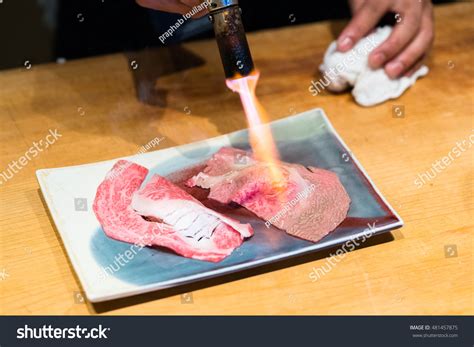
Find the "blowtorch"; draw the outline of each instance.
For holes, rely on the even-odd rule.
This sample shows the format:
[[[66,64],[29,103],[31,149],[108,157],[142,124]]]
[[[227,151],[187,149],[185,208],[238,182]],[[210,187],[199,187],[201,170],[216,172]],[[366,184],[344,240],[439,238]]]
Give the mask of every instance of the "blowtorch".
[[[240,8],[237,0],[209,0],[209,19],[213,24],[215,35],[226,77],[226,85],[233,91],[239,93],[246,117],[249,130],[249,142],[256,158],[269,164],[273,182],[282,182],[281,176],[276,167],[279,156],[270,127],[267,125],[268,118],[264,109],[258,101],[255,92],[260,73],[255,69],[242,21]]]
[[[241,10],[238,4],[238,0],[210,0],[209,14],[209,18],[213,25],[216,39],[225,73],[226,79],[233,79],[248,76],[254,70],[254,66],[243,25],[241,15]]]

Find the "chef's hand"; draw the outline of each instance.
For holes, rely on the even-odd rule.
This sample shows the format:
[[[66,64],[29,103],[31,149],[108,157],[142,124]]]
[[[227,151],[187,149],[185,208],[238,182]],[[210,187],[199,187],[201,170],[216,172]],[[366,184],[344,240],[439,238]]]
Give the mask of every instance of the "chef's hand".
[[[371,32],[383,16],[389,12],[395,13],[396,24],[390,36],[369,55],[369,65],[373,68],[378,68],[383,66],[388,76],[394,78],[403,74],[409,75],[418,69],[432,44],[434,36],[434,22],[431,0],[349,0],[353,15],[352,19],[340,35],[337,41],[338,50],[344,52],[352,48],[356,42]]]
[[[173,13],[183,14],[191,12],[194,6],[198,6],[204,2],[204,0],[135,0],[139,5],[147,8]],[[203,10],[192,16],[195,18],[199,18],[207,14],[207,11]]]

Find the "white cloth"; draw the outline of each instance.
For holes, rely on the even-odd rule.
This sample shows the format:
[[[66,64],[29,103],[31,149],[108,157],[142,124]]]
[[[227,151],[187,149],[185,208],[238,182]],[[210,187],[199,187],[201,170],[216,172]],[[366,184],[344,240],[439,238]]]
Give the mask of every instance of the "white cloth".
[[[343,53],[337,51],[336,41],[331,43],[324,56],[323,63],[320,68],[326,83],[322,82],[331,91],[336,92],[340,92],[353,85],[352,94],[357,102],[363,106],[372,106],[383,102],[387,100],[397,98],[408,88],[415,83],[418,78],[426,75],[429,71],[428,67],[423,65],[409,77],[401,77],[397,79],[390,79],[382,68],[374,70],[368,66],[368,56],[375,48],[388,38],[392,30],[390,26],[375,29],[375,31],[359,41],[352,49],[347,52]]]

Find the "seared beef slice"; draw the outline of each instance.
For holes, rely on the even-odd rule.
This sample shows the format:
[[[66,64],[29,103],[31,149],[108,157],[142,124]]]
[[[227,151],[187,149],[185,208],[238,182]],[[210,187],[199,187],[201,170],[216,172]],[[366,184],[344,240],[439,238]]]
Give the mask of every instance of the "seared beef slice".
[[[247,152],[232,148],[221,148],[207,163],[205,169],[187,182],[189,186],[198,186],[202,188],[210,189],[209,198],[213,199],[225,204],[232,202],[238,203],[266,221],[267,226],[272,224],[292,235],[311,241],[316,242],[333,230],[344,220],[347,215],[350,203],[350,199],[336,174],[332,172],[312,167],[306,168],[300,165],[281,162],[276,167],[279,173],[277,181],[274,172],[276,168],[254,158]]]

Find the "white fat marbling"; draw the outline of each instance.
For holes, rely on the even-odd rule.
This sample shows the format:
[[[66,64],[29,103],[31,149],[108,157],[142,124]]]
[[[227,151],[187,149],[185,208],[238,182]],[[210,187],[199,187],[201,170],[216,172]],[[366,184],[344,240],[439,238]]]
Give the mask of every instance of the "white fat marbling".
[[[150,216],[160,219],[166,224],[171,225],[176,232],[182,235],[184,240],[189,243],[204,249],[211,248],[214,246],[211,238],[214,231],[222,221],[214,215],[207,213],[207,209],[191,201],[181,200],[168,200],[158,201],[145,198],[136,193],[132,200],[132,208],[141,215],[146,216]]]

